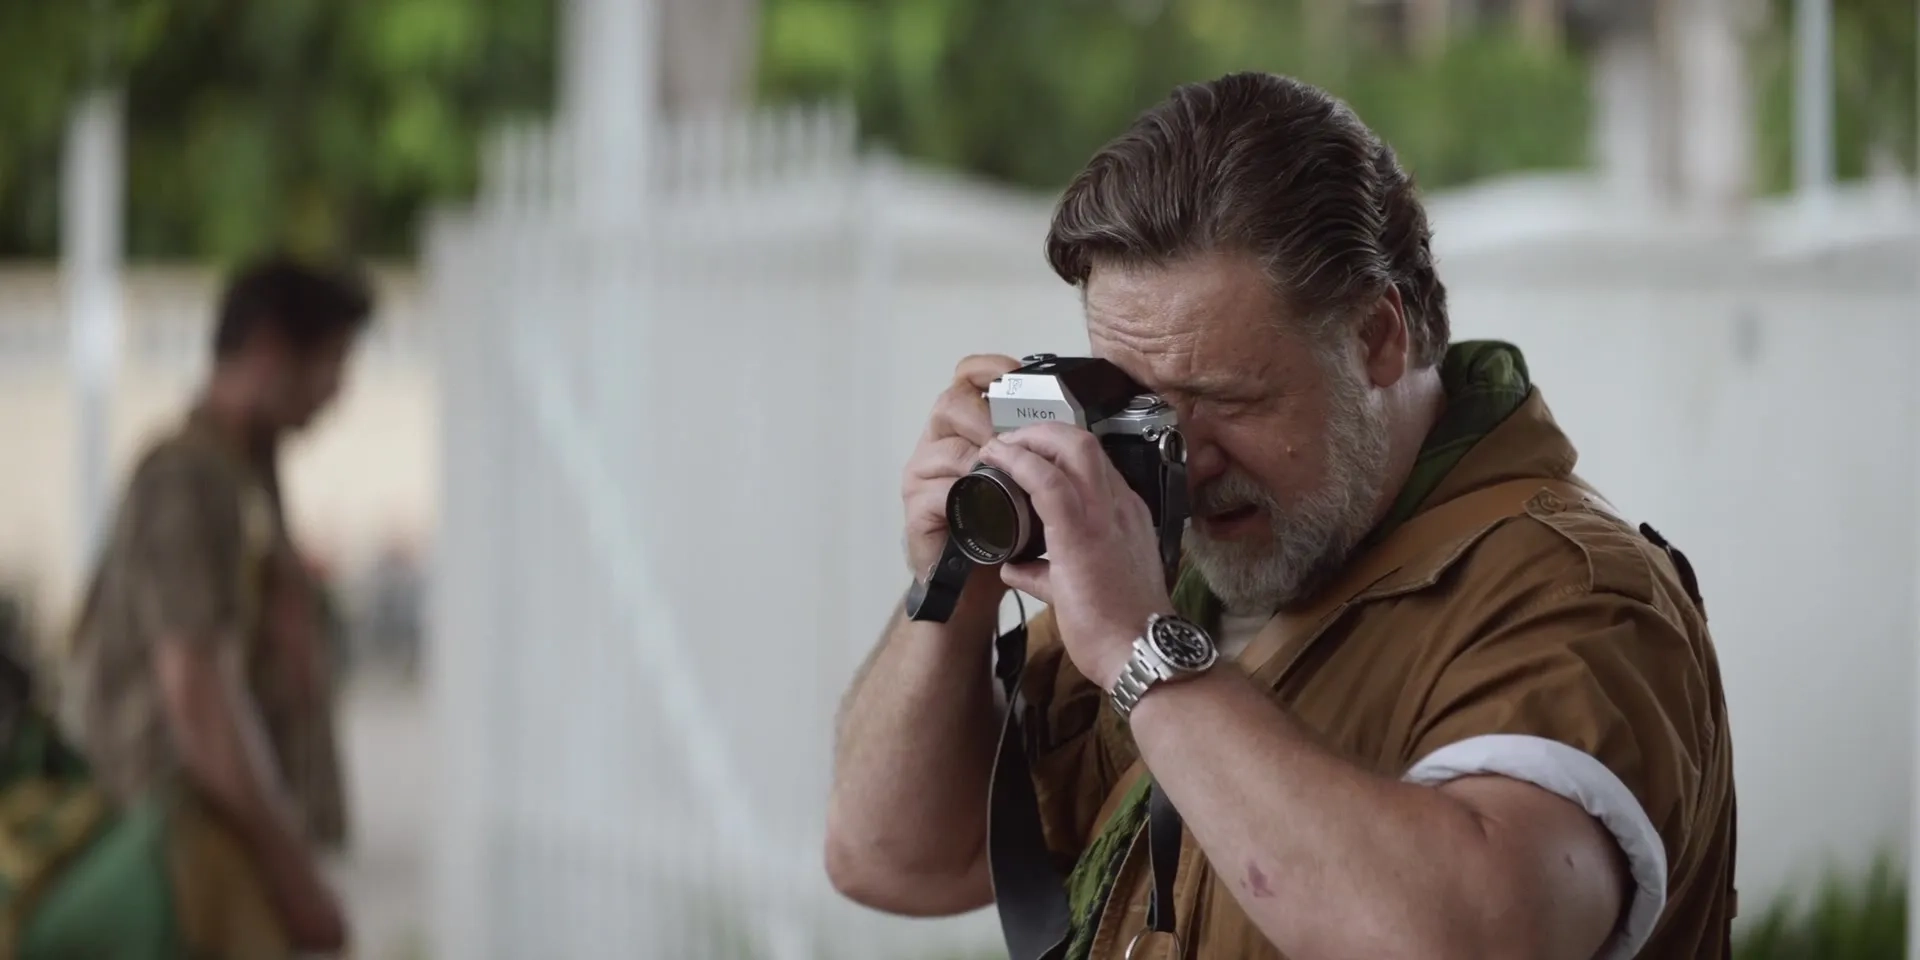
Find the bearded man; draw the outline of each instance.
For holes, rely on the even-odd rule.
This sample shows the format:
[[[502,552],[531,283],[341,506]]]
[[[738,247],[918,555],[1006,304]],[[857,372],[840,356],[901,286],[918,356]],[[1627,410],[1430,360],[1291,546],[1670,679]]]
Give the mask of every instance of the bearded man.
[[[1046,529],[1047,558],[974,573],[947,623],[917,622],[897,611],[842,705],[827,835],[826,869],[844,896],[884,911],[930,917],[997,905],[1014,960],[1141,958],[1720,958],[1729,955],[1735,836],[1731,750],[1718,668],[1691,568],[1650,526],[1632,527],[1573,474],[1576,456],[1512,345],[1449,342],[1449,322],[1423,207],[1391,150],[1324,91],[1279,76],[1243,74],[1178,89],[1093,158],[1060,200],[1046,248],[1053,268],[1082,291],[1092,351],[1175,405],[1185,439],[1194,518],[1178,585],[1168,590],[1149,514],[1084,429],[1046,423],[995,436],[981,390],[1018,363],[995,355],[964,359],[904,472],[909,568],[923,577],[943,547],[946,488],[981,461],[1023,486]],[[992,665],[1000,602],[1010,588],[1046,601],[1011,669],[1009,735],[1001,737]],[[1169,629],[1212,650],[1197,663],[1174,664],[1164,641]]]

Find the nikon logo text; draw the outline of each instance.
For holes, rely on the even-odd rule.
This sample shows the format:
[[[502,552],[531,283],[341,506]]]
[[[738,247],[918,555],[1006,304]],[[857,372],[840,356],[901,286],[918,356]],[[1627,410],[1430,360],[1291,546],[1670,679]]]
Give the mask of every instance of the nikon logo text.
[[[1016,415],[1022,420],[1051,420],[1056,419],[1056,412],[1043,408],[1016,408]]]

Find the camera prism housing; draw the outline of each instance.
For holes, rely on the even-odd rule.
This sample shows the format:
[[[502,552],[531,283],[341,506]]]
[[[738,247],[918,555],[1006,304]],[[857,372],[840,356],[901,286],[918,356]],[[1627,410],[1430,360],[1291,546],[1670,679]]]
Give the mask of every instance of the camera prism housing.
[[[1147,504],[1160,537],[1161,553],[1172,578],[1188,518],[1184,444],[1174,408],[1107,360],[1039,354],[1023,358],[1021,366],[993,381],[985,395],[996,434],[1040,423],[1059,422],[1091,431],[1127,484]],[[1004,471],[979,463],[951,486],[946,505],[948,540],[939,561],[909,594],[907,608],[912,619],[945,621],[973,567],[1017,563],[1039,558],[1047,552],[1044,527],[1026,492]]]

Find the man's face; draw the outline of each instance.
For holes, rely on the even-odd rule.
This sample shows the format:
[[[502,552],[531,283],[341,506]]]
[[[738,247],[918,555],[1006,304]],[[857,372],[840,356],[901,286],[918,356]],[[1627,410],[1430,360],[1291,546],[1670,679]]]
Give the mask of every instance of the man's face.
[[[344,334],[300,351],[276,339],[261,344],[267,354],[263,390],[263,415],[278,430],[303,430],[333,401],[340,391],[353,341]]]
[[[1388,441],[1384,409],[1355,352],[1319,349],[1290,332],[1277,297],[1255,260],[1216,254],[1161,267],[1095,268],[1086,285],[1086,311],[1092,350],[1176,405],[1187,444],[1194,519],[1186,542],[1190,557],[1215,592],[1236,612],[1266,612],[1303,598],[1334,572],[1375,521],[1387,469]]]

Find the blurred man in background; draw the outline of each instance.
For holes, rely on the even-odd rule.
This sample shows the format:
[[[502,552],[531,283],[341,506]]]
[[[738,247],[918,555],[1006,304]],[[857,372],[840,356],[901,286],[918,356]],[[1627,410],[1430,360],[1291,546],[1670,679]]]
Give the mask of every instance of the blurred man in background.
[[[997,901],[1015,960],[1131,960],[1141,954],[1199,959],[1727,957],[1733,913],[1734,805],[1730,743],[1719,671],[1690,566],[1654,532],[1622,521],[1572,473],[1577,456],[1511,344],[1453,341],[1424,210],[1396,156],[1346,106],[1305,83],[1261,73],[1182,87],[1094,157],[1063,195],[1046,245],[1053,269],[1082,293],[1093,351],[1177,407],[1193,495],[1184,574],[1169,591],[1149,513],[1088,430],[1048,421],[997,434],[981,391],[1019,363],[1004,356],[963,360],[904,472],[910,569],[926,577],[946,538],[945,498],[955,478],[985,462],[1020,484],[1045,530],[1047,559],[974,573],[949,623],[915,622],[899,610],[843,706],[828,834],[827,867],[837,887],[858,902],[907,915],[955,914]],[[1013,587],[1050,604],[1032,625],[1011,728],[996,759],[992,650],[1001,599]]]
[[[345,842],[344,800],[332,724],[330,674],[315,583],[288,533],[281,495],[279,457],[282,440],[309,425],[337,396],[351,349],[372,312],[371,293],[356,275],[272,258],[241,271],[225,292],[216,327],[211,375],[180,426],[146,450],[135,468],[91,584],[63,666],[62,716],[117,810],[159,810],[140,822],[160,824],[157,841],[180,938],[193,955],[266,959],[296,950],[338,950],[347,939],[343,907],[321,872],[321,855]],[[105,897],[112,883],[71,883],[74,898]],[[87,911],[66,906],[61,915],[84,917]]]

